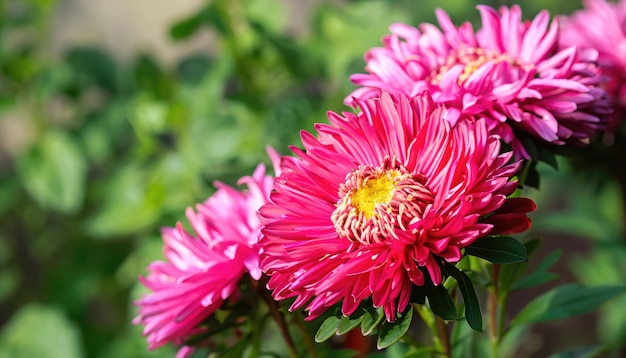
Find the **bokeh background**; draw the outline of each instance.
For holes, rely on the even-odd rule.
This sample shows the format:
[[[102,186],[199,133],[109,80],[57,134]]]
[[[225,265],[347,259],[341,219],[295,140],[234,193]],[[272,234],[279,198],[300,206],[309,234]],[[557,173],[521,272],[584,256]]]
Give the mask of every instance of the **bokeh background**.
[[[391,22],[434,22],[434,7],[446,9],[456,23],[478,20],[475,1],[459,0],[382,1],[274,0],[157,1],[153,0],[0,0],[0,357],[173,357],[175,350],[167,347],[149,353],[140,329],[129,322],[137,313],[131,302],[142,292],[137,279],[148,263],[162,257],[159,228],[183,219],[184,209],[209,197],[215,179],[233,185],[240,176],[249,174],[259,161],[266,161],[265,146],[270,144],[280,152],[299,142],[299,130],[311,130],[313,122],[324,122],[326,110],[343,111],[342,98],[354,88],[347,76],[363,70],[363,52],[378,44]],[[626,285],[626,243],[624,233],[624,150],[599,145],[573,159],[559,158],[559,171],[540,164],[541,190],[527,189],[540,207],[533,217],[534,231],[524,237],[543,235],[543,246],[531,265],[559,260],[549,270],[560,278],[538,288],[514,294],[512,312],[537,295],[558,283],[577,282],[589,285]],[[545,356],[575,346],[601,344],[611,347],[607,356],[624,357],[626,342],[626,297],[617,297],[595,313],[568,320],[541,325],[520,332],[513,356]],[[553,14],[568,14],[582,5],[577,1],[529,0],[520,2],[526,19],[546,7]]]

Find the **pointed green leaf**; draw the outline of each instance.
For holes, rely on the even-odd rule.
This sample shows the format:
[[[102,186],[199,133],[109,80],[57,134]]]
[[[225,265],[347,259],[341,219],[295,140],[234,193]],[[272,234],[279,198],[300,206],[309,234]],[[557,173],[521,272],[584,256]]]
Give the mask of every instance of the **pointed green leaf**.
[[[478,240],[471,245],[465,248],[465,254],[479,257],[491,262],[499,264],[515,263],[520,262],[527,261],[527,253],[524,245],[512,237],[487,236]]]
[[[512,290],[535,287],[553,280],[559,277],[557,274],[551,273],[546,271],[559,259],[563,250],[557,249],[545,257],[533,272],[521,279],[513,283],[511,287]]]
[[[381,307],[377,308],[369,307],[364,315],[361,324],[361,331],[364,336],[368,336],[374,332],[381,321],[383,320],[384,316],[383,308]]]
[[[201,16],[197,15],[184,19],[174,24],[170,29],[170,35],[173,40],[179,40],[184,39],[194,34],[201,26],[203,24]]]
[[[339,323],[337,326],[337,334],[342,335],[346,333],[359,326],[361,323],[363,319],[363,315],[359,315],[361,316],[355,318],[345,317],[345,316],[341,318]]]
[[[446,272],[457,281],[465,303],[465,313],[466,319],[471,328],[480,332],[482,331],[482,316],[478,299],[472,283],[468,276],[463,272],[457,269],[454,265],[446,263]]]
[[[518,324],[538,322],[561,319],[588,312],[594,309],[611,298],[626,292],[626,286],[608,286],[586,287],[575,284],[571,284],[557,287],[531,301],[515,318],[512,324]]]
[[[559,275],[551,272],[536,271],[524,278],[518,281],[513,285],[512,289],[516,290],[521,289],[535,287],[539,286],[557,279],[560,277]]]
[[[429,305],[431,309],[435,314],[443,319],[448,320],[454,320],[458,318],[457,314],[457,310],[453,301],[447,289],[442,284],[437,286],[427,285],[424,286],[428,300]]]
[[[525,273],[528,268],[528,262],[520,262],[501,266],[499,278],[500,294],[508,294],[514,284],[515,285],[517,280]],[[528,257],[532,257],[538,249],[541,243],[541,238],[537,237],[529,240],[524,243]]]
[[[391,323],[386,321],[382,324],[380,332],[378,339],[377,344],[378,349],[382,349],[386,348],[390,346],[399,340],[408,330],[412,320],[413,311],[412,306],[409,306],[407,311],[397,317],[395,321]]]
[[[323,342],[329,339],[335,335],[341,318],[334,316],[329,317],[322,323],[315,336],[315,342],[319,343]]]

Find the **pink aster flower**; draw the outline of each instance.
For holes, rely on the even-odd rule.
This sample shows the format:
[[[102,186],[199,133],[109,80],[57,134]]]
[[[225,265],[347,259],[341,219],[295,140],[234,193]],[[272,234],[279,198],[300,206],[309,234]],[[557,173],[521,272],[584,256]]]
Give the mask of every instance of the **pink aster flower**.
[[[609,123],[609,133],[614,132],[626,111],[626,1],[622,0],[618,3],[613,3],[602,0],[584,0],[585,9],[574,13],[570,18],[562,18],[564,24],[559,44],[564,48],[574,45],[584,48],[592,48],[598,51],[598,62],[601,72],[609,78],[609,82],[605,84],[606,90],[612,98],[614,103],[614,114]]]
[[[291,310],[306,307],[312,320],[334,304],[341,302],[344,316],[353,313],[362,301],[371,298],[375,307],[383,307],[388,320],[392,321],[408,305],[412,287],[424,285],[426,274],[435,285],[442,282],[441,259],[454,264],[462,258],[462,249],[485,235],[521,232],[531,225],[525,213],[535,207],[529,199],[506,199],[516,187],[516,182],[509,180],[519,167],[519,163],[507,164],[513,153],[500,154],[499,137],[488,134],[484,121],[464,121],[453,127],[445,119],[451,112],[435,105],[429,95],[409,99],[403,95],[393,96],[383,92],[381,97],[357,102],[362,113],[329,113],[330,125],[316,124],[317,137],[304,131],[301,136],[304,149],[291,148],[298,157],[283,157],[282,173],[276,180],[270,203],[263,206],[260,212],[264,222],[261,259],[261,269],[271,276],[268,285],[277,300],[295,297]]]
[[[236,300],[239,291],[238,284],[246,273],[257,281],[261,276],[259,265],[259,241],[261,224],[257,211],[268,199],[273,185],[273,178],[265,173],[265,166],[261,163],[250,177],[242,177],[238,184],[247,184],[247,190],[241,191],[221,183],[216,183],[217,191],[202,204],[198,204],[195,211],[188,207],[186,214],[195,234],[190,234],[180,222],[173,228],[162,228],[166,261],[156,261],[148,266],[149,275],[139,279],[152,292],[137,301],[139,314],[132,323],[146,325],[143,332],[147,337],[150,350],[171,342],[181,346],[189,336],[207,331],[199,325],[217,310],[227,300]],[[182,347],[179,356],[188,356],[191,351],[189,347]]]
[[[390,26],[391,34],[383,39],[384,47],[370,49],[365,55],[367,73],[351,75],[351,81],[360,87],[346,98],[346,104],[354,104],[354,100],[376,97],[381,90],[413,96],[429,91],[435,102],[449,107],[448,120],[455,124],[461,119],[485,118],[490,133],[498,134],[503,140],[511,145],[517,158],[530,158],[519,136],[523,131],[538,140],[560,145],[565,143],[586,144],[595,132],[604,127],[610,108],[605,91],[598,85],[603,81],[594,64],[596,53],[591,50],[582,51],[575,46],[557,50],[559,29],[556,21],[551,22],[548,12],[542,11],[530,22],[522,22],[520,6],[502,7],[499,12],[485,5],[478,5],[483,27],[475,32],[469,22],[456,27],[443,10],[437,9],[436,14],[441,30],[432,24],[424,23],[418,28],[399,23]]]

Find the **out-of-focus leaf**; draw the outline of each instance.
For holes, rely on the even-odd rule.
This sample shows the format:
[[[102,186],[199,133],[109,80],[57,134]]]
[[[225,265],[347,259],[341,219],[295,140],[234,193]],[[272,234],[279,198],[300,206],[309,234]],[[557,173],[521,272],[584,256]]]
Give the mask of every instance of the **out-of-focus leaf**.
[[[195,15],[188,18],[181,20],[173,25],[170,29],[170,34],[171,38],[175,40],[179,40],[184,39],[190,36],[196,32],[202,24],[202,19],[200,15]]]
[[[122,286],[130,287],[137,282],[137,274],[145,271],[148,265],[155,260],[161,260],[163,256],[163,242],[161,237],[151,236],[141,240],[137,248],[132,251],[116,272],[115,276],[121,287]]]
[[[527,276],[517,281],[512,283],[511,288],[512,290],[519,289],[528,288],[538,286],[553,280],[559,277],[558,275],[547,271],[558,259],[561,256],[562,250],[558,249],[546,256],[534,271]]]
[[[455,267],[454,265],[446,264],[445,268],[447,273],[457,281],[465,303],[465,316],[468,323],[472,329],[481,332],[482,330],[482,315],[478,299],[471,280],[466,274]]]
[[[524,245],[512,237],[487,236],[478,240],[471,245],[465,248],[465,253],[468,255],[476,256],[497,264],[506,264],[527,261],[527,256],[526,249]]]
[[[401,357],[403,358],[424,358],[436,356],[436,349],[433,347],[421,347],[423,348],[418,348],[409,350],[406,354]]]
[[[337,328],[340,322],[340,318],[335,316],[330,316],[323,322],[315,335],[315,342],[319,343],[323,342],[329,339],[335,335],[337,331]]]
[[[63,132],[51,131],[44,134],[39,143],[30,150],[26,152],[19,158],[18,169],[20,179],[28,193],[42,206],[68,213],[76,212],[82,205],[85,190],[87,166],[82,153],[75,143],[73,139]]]
[[[12,177],[0,179],[0,214],[3,214],[6,210],[10,209],[19,197],[19,183],[13,176]]]
[[[30,304],[23,307],[17,312],[3,329],[0,338],[0,357],[5,358],[78,358],[83,356],[80,341],[80,331],[59,310],[35,304]]]
[[[283,30],[286,24],[287,16],[289,13],[289,9],[279,0],[254,0],[245,9],[248,18],[253,22],[261,24],[272,31],[277,33]]]
[[[140,100],[135,105],[133,116],[130,118],[130,122],[135,130],[136,130],[139,137],[144,137],[160,133],[165,130],[167,113],[168,109],[166,104],[160,101]]]
[[[329,6],[321,6],[316,15],[314,24],[317,35],[312,49],[314,53],[318,53],[324,57],[321,61],[325,64],[329,77],[336,81],[341,81],[347,91],[343,93],[348,94],[348,88],[354,88],[347,79],[349,75],[357,69],[363,69],[364,65],[362,60],[363,54],[368,48],[380,45],[380,38],[388,33],[389,19],[399,22],[409,22],[409,13],[396,8],[386,1],[364,1],[352,3],[350,7],[345,7],[340,10]],[[356,69],[349,68],[350,64],[356,64]]]
[[[2,301],[13,293],[17,288],[20,281],[17,270],[10,267],[8,268],[3,268],[0,272],[0,301]],[[5,249],[1,246],[0,244],[0,249]]]
[[[586,253],[572,260],[569,266],[579,281],[586,285],[592,286],[605,285],[626,285],[626,277],[623,272],[626,272],[626,245],[621,238],[609,244],[595,246],[591,253]],[[598,336],[601,342],[609,346],[621,346],[626,340],[626,308],[626,294],[613,299],[605,304],[599,311],[599,320],[597,326],[598,332]]]
[[[90,232],[97,237],[108,238],[140,231],[154,224],[161,214],[165,189],[162,183],[156,182],[151,182],[148,173],[138,164],[130,164],[111,175],[111,179],[106,184],[107,195],[105,196],[106,200],[94,217],[89,220],[87,227]]]
[[[384,321],[381,327],[377,343],[378,350],[379,349],[387,348],[399,340],[408,330],[412,321],[413,311],[413,307],[409,304],[407,311],[401,314],[400,313],[394,322]]]
[[[381,350],[365,355],[366,358],[404,358],[407,353],[409,346],[402,341],[398,341],[387,348],[381,351]]]
[[[542,230],[548,230],[572,235],[578,238],[588,238],[604,242],[622,238],[624,230],[624,210],[621,190],[618,184],[610,181],[604,184],[601,189],[597,189],[586,180],[572,178],[572,174],[563,169],[557,173],[544,166],[540,168],[542,176],[545,180],[546,189],[541,193],[550,193],[550,195],[535,195],[534,200],[541,206],[540,201],[556,197],[563,201],[560,205],[562,209],[550,212],[549,215],[541,215],[533,217],[533,227]],[[575,196],[569,195],[573,190],[577,191]],[[595,210],[588,210],[591,206]]]
[[[626,287],[622,286],[611,286],[585,287],[575,284],[571,284],[557,287],[548,292],[543,294],[532,301],[515,317],[512,324],[520,324],[538,322],[561,319],[588,312],[594,309],[610,299],[626,292]]]
[[[141,91],[151,94],[158,99],[165,100],[170,100],[174,94],[174,89],[175,85],[174,80],[170,75],[164,72],[154,58],[146,54],[142,54],[137,61],[134,68],[134,74],[136,83]]]
[[[145,337],[142,334],[143,326],[139,325],[130,325],[130,317],[128,320],[128,326],[123,330],[123,334],[113,341],[109,343],[106,347],[97,357],[101,358],[116,357],[150,358],[170,358],[175,356],[177,349],[172,345],[166,345],[154,350],[148,350],[148,344]],[[136,308],[132,307],[132,312],[135,312]]]
[[[525,273],[528,268],[528,262],[520,262],[506,265],[502,265],[500,269],[499,281],[500,293],[503,294],[508,294],[512,285],[516,283],[519,278]],[[528,257],[531,258],[537,251],[541,243],[541,238],[537,237],[529,240],[524,243]]]
[[[113,59],[107,54],[99,49],[91,47],[76,47],[69,50],[65,57],[67,62],[70,66],[71,70],[75,77],[74,86],[71,90],[72,94],[78,95],[87,87],[93,85],[99,86],[111,93],[115,92],[118,86],[117,78],[117,68]]]
[[[199,30],[202,25],[209,25],[213,26],[223,35],[227,33],[227,24],[220,13],[219,4],[215,4],[218,2],[212,2],[190,17],[183,19],[174,24],[170,29],[170,35],[173,40],[183,40],[191,36]]]
[[[358,353],[358,352],[354,350],[350,349],[334,349],[330,350],[325,350],[318,352],[318,357],[321,358],[352,358],[359,354]]]
[[[549,356],[549,358],[591,358],[596,357],[607,349],[602,346],[594,345],[592,346],[588,346],[584,347],[571,351],[564,352],[555,354]]]
[[[191,84],[195,84],[200,83],[203,79],[209,72],[212,62],[210,58],[204,55],[197,54],[199,55],[193,55],[182,59],[178,66],[178,72],[179,78],[183,81]]]

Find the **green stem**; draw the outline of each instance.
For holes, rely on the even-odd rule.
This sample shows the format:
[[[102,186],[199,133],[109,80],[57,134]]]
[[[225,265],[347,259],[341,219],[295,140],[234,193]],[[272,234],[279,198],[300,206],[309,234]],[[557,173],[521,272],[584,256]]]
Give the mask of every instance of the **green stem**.
[[[252,336],[252,349],[251,356],[257,356],[260,354],[261,346],[261,330],[257,327],[262,327],[263,315],[260,315],[259,308],[259,304],[258,300],[252,300],[254,307],[254,317],[253,321],[255,326],[251,328]]]
[[[448,330],[445,321],[436,315],[435,320],[437,326],[439,339],[441,343],[445,357],[451,358],[451,349],[450,338]]]
[[[501,308],[498,301],[498,291],[499,287],[498,283],[500,271],[500,264],[493,264],[492,273],[492,290],[490,290],[488,299],[489,309],[489,320],[490,318],[489,331],[491,344],[492,356],[494,358],[498,358],[498,349],[501,331]]]
[[[304,319],[300,313],[296,312],[293,317],[293,320],[300,331],[303,337],[308,351],[311,358],[316,358],[317,356],[316,350],[310,335],[306,328],[302,322]]]
[[[291,358],[295,358],[299,357],[295,344],[288,329],[284,315],[279,309],[278,304],[271,296],[269,291],[265,287],[267,280],[267,276],[262,276],[256,285],[256,289],[267,305],[271,314],[275,321],[286,344]]]
[[[446,343],[444,343],[447,339],[449,343],[449,338],[443,338],[439,326],[439,322],[435,321],[440,318],[433,314],[431,310],[424,306],[416,303],[413,303],[414,312],[415,311],[419,314],[423,321],[432,333],[436,351],[447,354]],[[449,337],[447,334],[447,329],[445,332],[446,336]]]

